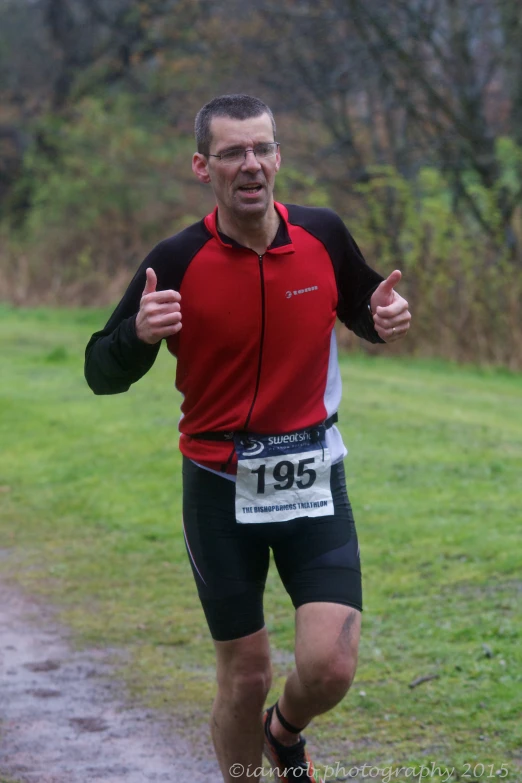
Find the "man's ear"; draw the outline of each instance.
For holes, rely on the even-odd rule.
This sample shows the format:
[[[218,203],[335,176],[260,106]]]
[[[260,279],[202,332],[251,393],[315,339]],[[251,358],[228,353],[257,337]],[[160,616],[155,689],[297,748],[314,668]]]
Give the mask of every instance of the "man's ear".
[[[211,179],[208,170],[208,161],[206,157],[200,153],[195,152],[193,156],[192,163],[192,169],[194,173],[198,179],[201,183],[206,184],[210,183]]]

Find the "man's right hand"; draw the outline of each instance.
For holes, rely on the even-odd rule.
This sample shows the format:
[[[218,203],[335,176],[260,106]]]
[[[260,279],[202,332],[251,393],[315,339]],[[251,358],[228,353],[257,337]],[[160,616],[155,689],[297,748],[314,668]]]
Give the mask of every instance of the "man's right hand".
[[[146,284],[141,298],[140,309],[136,318],[136,332],[139,339],[148,344],[154,344],[165,338],[173,335],[181,330],[181,309],[180,305],[181,297],[177,291],[172,290],[156,291],[157,278],[153,269],[149,267],[146,271]]]

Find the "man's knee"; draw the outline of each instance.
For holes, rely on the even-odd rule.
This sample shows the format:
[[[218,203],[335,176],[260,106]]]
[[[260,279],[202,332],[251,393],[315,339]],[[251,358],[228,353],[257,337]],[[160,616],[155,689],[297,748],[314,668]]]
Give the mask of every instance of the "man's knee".
[[[307,663],[297,667],[298,676],[303,687],[313,696],[323,699],[327,699],[335,703],[341,700],[350,688],[355,675],[356,662],[352,657],[345,655],[336,655],[322,661],[307,661]]]
[[[230,703],[238,705],[247,704],[261,708],[271,687],[272,675],[270,663],[264,665],[250,668],[244,667],[237,669],[232,668],[218,676],[218,690]]]
[[[301,684],[309,693],[312,698],[332,706],[342,699],[352,684],[356,669],[361,618],[358,610],[340,604],[310,603],[299,607],[297,614],[297,636],[296,657],[297,671]]]
[[[231,703],[238,705],[246,702],[261,709],[271,686],[272,670],[269,649],[265,631],[230,643],[219,643],[218,652],[217,678],[219,693]]]

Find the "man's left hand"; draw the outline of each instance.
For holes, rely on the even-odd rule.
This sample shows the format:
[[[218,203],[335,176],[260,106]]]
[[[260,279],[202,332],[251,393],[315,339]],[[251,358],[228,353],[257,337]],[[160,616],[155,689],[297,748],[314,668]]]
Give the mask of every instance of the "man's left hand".
[[[408,309],[408,302],[393,289],[401,281],[402,273],[398,270],[394,270],[377,288],[371,296],[371,307],[375,328],[379,336],[387,343],[393,342],[402,338],[406,335],[410,327],[411,315]]]

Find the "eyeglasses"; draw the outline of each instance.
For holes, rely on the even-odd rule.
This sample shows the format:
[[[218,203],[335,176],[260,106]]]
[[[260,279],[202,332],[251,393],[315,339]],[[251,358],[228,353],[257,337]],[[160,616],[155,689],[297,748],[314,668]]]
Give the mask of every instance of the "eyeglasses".
[[[261,160],[271,158],[275,156],[280,145],[278,142],[267,142],[258,144],[251,148],[236,148],[227,150],[219,155],[209,154],[208,157],[216,157],[224,164],[234,164],[241,163],[246,160],[247,153],[252,151],[257,160]]]

